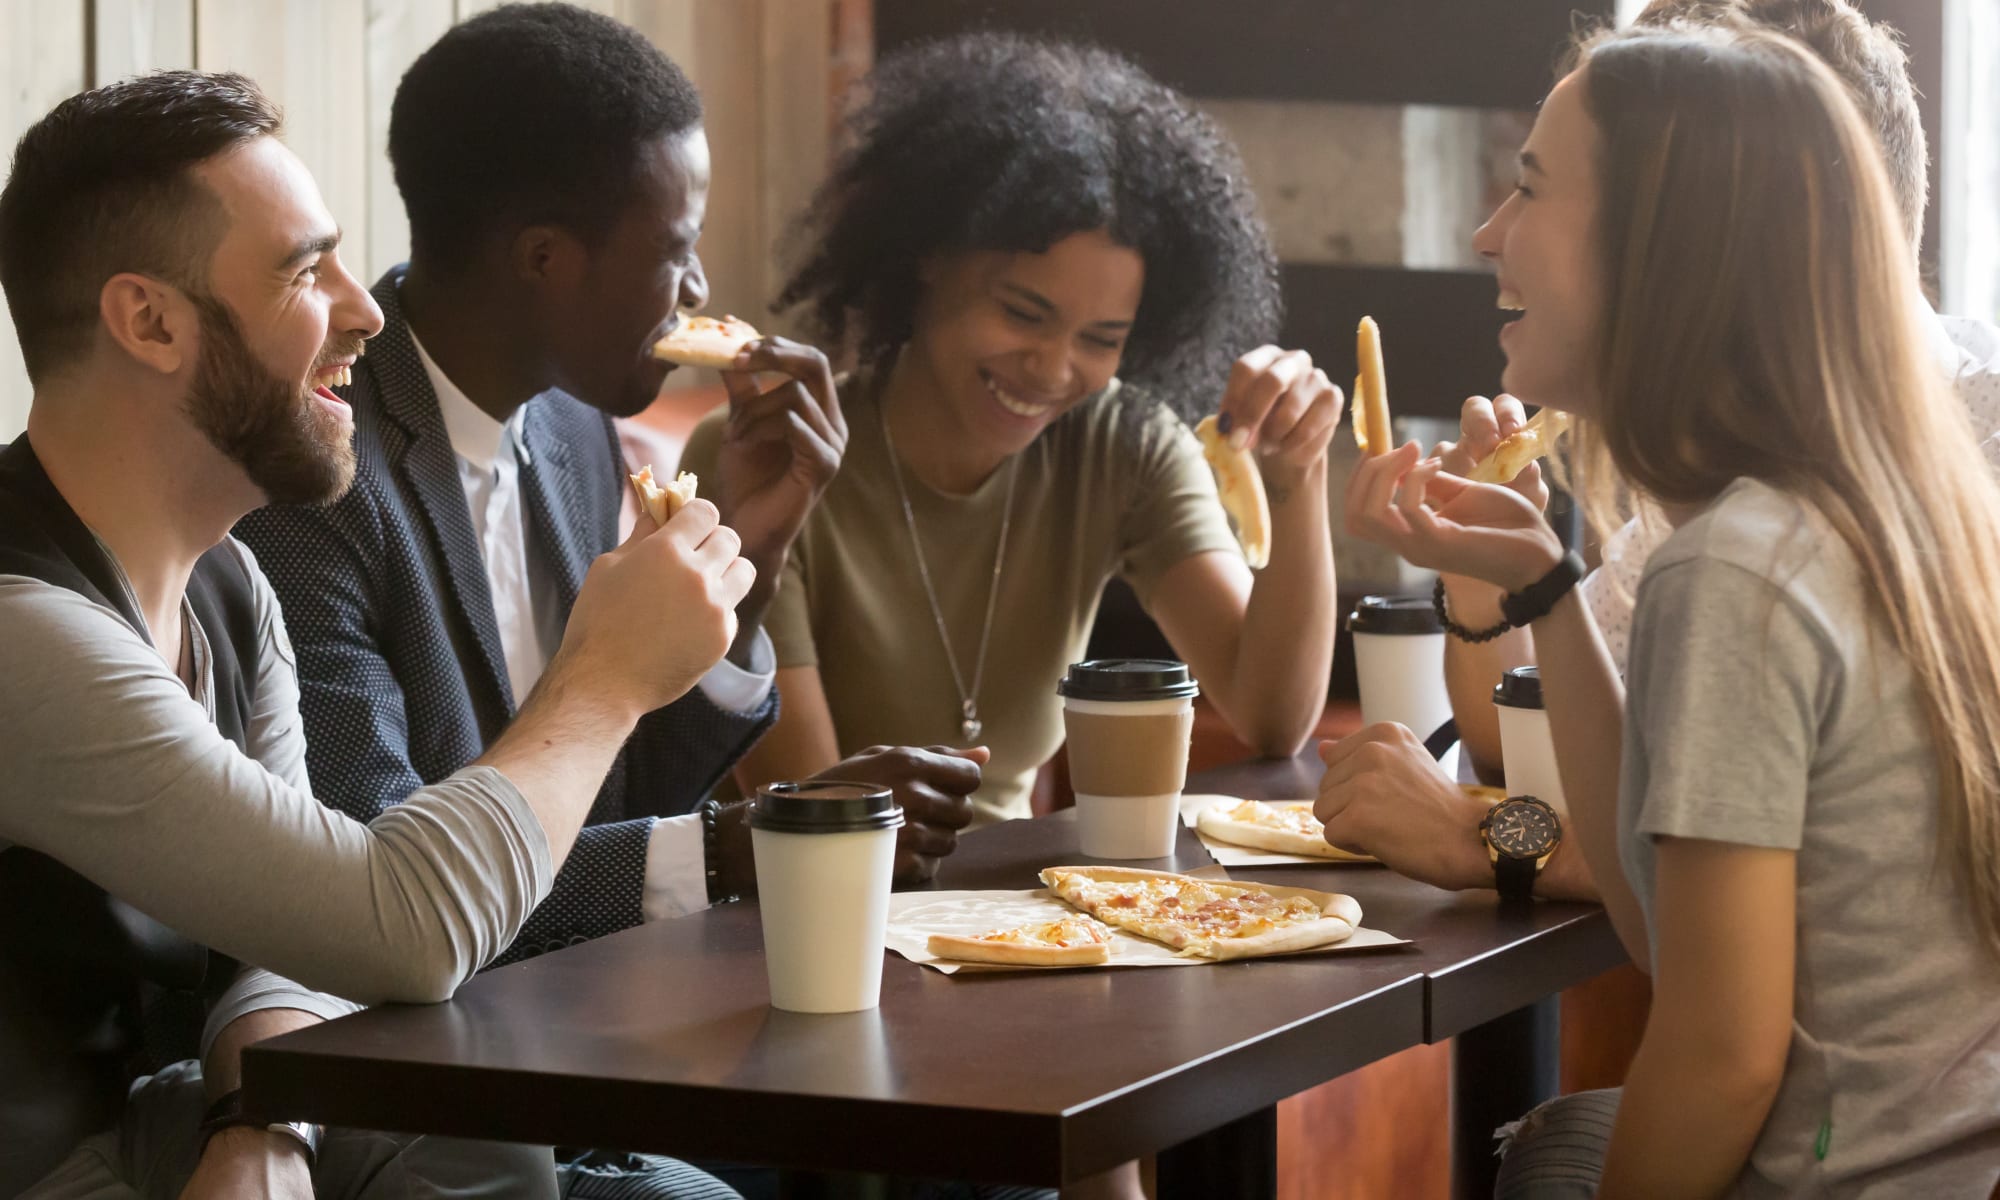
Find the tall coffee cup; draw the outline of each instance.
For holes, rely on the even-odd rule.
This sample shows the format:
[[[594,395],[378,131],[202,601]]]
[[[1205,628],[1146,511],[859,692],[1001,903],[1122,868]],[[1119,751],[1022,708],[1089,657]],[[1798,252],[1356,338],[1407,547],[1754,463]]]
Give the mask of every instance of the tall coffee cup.
[[[1537,796],[1563,814],[1566,807],[1537,666],[1525,666],[1508,670],[1493,694],[1500,729],[1506,788],[1509,795]]]
[[[1400,722],[1421,739],[1427,739],[1453,716],[1444,675],[1444,631],[1429,596],[1363,596],[1347,622],[1353,637],[1363,723]]]
[[[770,784],[759,790],[749,817],[760,902],[771,1002],[775,1008],[806,1013],[852,1012],[877,1007],[898,828],[905,820],[890,791],[868,783],[803,782]]]
[[[1179,800],[1184,787],[1193,719],[1192,702],[1199,690],[1183,663],[1167,660],[1122,659],[1084,661],[1071,666],[1057,688],[1063,698],[1069,767],[1076,800],[1081,852],[1100,859],[1149,859],[1172,855],[1180,825]]]

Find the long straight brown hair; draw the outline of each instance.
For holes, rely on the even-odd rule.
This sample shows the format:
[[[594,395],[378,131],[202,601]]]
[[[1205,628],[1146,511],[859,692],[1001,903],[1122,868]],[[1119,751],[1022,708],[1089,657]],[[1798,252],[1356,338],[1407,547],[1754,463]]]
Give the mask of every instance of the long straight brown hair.
[[[1583,441],[1587,479],[1610,474],[1590,467],[1590,442],[1637,497],[1675,506],[1706,504],[1738,478],[1752,477],[1800,497],[1821,514],[1860,562],[1877,618],[1914,672],[1939,760],[1939,854],[1966,895],[1973,924],[1989,950],[2000,957],[2000,489],[1976,447],[1978,439],[1926,339],[1924,307],[1907,238],[1873,136],[1837,78],[1805,49],[1770,31],[1728,25],[1603,33],[1579,49],[1585,104],[1599,132],[1599,238],[1609,297],[1597,371],[1602,407]]]

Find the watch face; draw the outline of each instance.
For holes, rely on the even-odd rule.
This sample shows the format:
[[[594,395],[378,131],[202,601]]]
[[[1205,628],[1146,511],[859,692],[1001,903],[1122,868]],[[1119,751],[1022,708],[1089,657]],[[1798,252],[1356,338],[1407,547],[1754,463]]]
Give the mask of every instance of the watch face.
[[[1543,803],[1529,801],[1519,798],[1510,798],[1495,807],[1489,815],[1488,838],[1496,849],[1510,857],[1533,859],[1551,852],[1559,837],[1559,826],[1553,811]]]

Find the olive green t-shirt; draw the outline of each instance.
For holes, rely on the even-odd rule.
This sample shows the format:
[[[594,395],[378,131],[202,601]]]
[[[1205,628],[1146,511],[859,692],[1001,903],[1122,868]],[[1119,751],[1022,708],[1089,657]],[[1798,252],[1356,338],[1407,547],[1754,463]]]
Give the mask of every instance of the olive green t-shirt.
[[[1240,553],[1197,441],[1181,420],[1138,389],[1114,385],[1058,418],[1020,457],[1010,530],[977,705],[992,758],[975,801],[980,822],[1027,816],[1034,775],[1065,739],[1057,684],[1068,665],[1082,657],[1103,587],[1114,573],[1126,579],[1149,609],[1154,586],[1169,568],[1199,553]],[[851,432],[843,463],[794,545],[766,622],[780,667],[817,665],[843,756],[876,745],[963,745],[961,701],[920,574],[890,464],[875,389],[857,376],[842,383],[840,397]],[[903,481],[961,677],[972,688],[1008,490],[1009,462],[967,496],[948,495],[929,488],[905,465]],[[717,412],[694,431],[681,465],[701,476],[713,476],[725,413]],[[1142,421],[1122,417],[1135,404],[1147,410]]]

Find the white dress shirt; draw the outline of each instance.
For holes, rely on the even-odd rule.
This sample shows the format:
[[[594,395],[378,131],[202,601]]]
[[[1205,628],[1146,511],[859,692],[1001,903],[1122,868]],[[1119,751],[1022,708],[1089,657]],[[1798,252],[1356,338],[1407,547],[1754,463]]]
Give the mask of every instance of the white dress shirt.
[[[521,468],[532,460],[524,431],[526,404],[501,423],[479,408],[445,376],[412,332],[412,339],[433,388],[456,460],[485,567],[508,677],[517,705],[526,699],[560,642],[566,619],[549,564],[530,560]],[[666,919],[704,908],[708,905],[701,826],[698,813],[656,820],[649,838],[642,907],[646,920]],[[775,682],[775,656],[766,633],[759,629],[753,644],[749,671],[724,658],[698,684],[711,702],[728,711],[748,712],[761,703]]]

